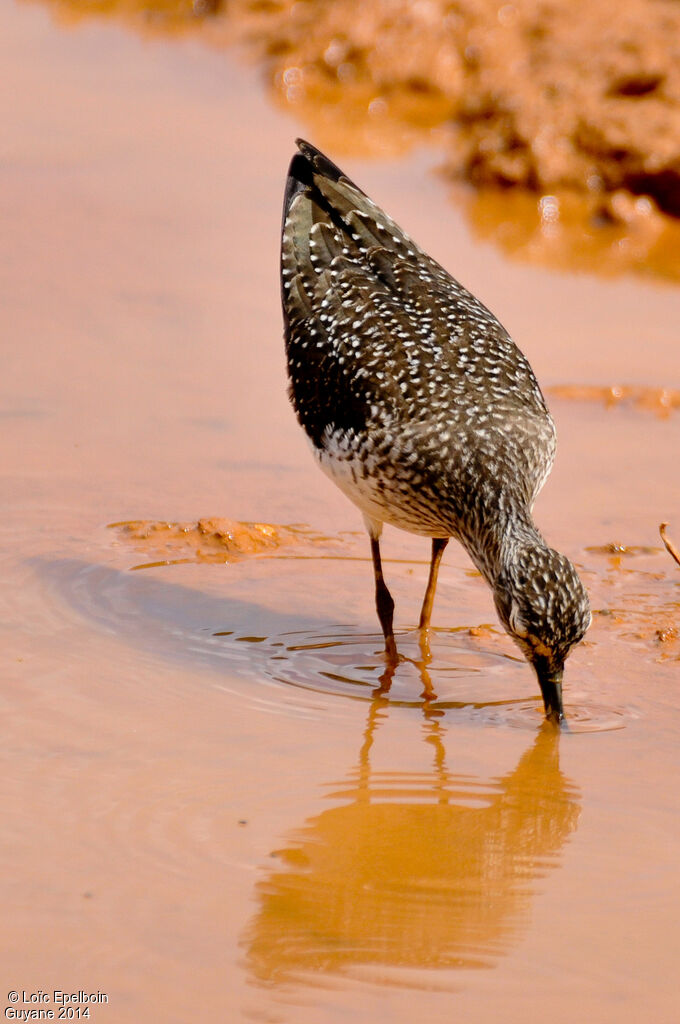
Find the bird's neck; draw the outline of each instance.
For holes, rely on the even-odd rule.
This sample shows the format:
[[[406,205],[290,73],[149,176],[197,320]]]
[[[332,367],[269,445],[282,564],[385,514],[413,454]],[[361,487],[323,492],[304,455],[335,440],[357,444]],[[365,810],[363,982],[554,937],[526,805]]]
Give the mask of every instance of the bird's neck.
[[[511,564],[517,561],[519,553],[529,547],[547,547],[544,540],[534,523],[530,511],[523,507],[486,509],[480,526],[476,529],[468,531],[460,538],[470,557],[489,585],[493,588],[497,580]]]

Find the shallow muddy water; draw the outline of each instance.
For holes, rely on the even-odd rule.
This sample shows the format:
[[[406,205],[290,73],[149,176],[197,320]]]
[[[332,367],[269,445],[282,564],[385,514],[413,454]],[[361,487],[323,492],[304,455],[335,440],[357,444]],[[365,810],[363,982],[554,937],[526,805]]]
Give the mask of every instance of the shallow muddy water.
[[[2,6],[3,242],[0,276],[4,322],[0,386],[3,706],[1,991],[102,990],[110,1002],[91,1006],[92,1022],[274,1021],[533,1021],[539,1006],[555,1022],[675,1022],[680,844],[677,785],[680,726],[680,572],[658,538],[660,521],[680,541],[679,290],[625,278],[604,281],[517,265],[471,238],[423,150],[403,160],[351,161],[351,175],[504,320],[544,383],[559,431],[558,461],[535,511],[547,539],[575,560],[592,597],[593,626],[566,666],[565,694],[573,729],[560,735],[542,728],[536,682],[496,623],[490,594],[460,549],[447,548],[435,609],[430,661],[424,660],[413,631],[427,575],[427,543],[386,530],[384,551],[404,663],[386,679],[371,590],[371,568],[358,514],[315,468],[287,402],[278,304],[277,253],[281,192],[297,125],[268,104],[255,72],[193,40],[144,40],[106,22],[58,27],[40,5]],[[264,526],[238,528],[208,516]],[[421,700],[428,680],[438,699]]]

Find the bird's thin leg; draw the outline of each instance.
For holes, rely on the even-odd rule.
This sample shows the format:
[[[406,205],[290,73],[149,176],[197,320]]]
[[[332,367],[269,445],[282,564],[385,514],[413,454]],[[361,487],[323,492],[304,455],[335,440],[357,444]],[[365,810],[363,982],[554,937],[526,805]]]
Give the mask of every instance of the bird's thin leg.
[[[379,619],[385,639],[387,657],[390,664],[396,665],[398,661],[398,655],[393,630],[393,621],[394,601],[385,583],[383,575],[378,537],[370,536],[374,572],[376,593],[376,607]]]
[[[433,538],[432,543],[432,556],[428,581],[420,616],[419,627],[423,631],[429,628],[435,593],[440,562],[444,551],[448,543],[449,538]]]

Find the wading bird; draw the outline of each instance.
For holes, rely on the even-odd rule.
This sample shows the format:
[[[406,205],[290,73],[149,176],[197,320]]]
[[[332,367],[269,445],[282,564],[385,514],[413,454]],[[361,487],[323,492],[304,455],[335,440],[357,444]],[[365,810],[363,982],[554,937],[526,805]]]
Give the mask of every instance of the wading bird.
[[[532,519],[532,506],[552,466],[555,450],[555,427],[529,363],[493,314],[421,249],[372,200],[312,145],[300,140],[289,169],[284,202],[281,263],[283,309],[291,401],[322,469],[363,513],[372,551],[377,611],[385,639],[388,665],[399,661],[393,630],[394,603],[383,577],[379,540],[384,522],[432,539],[431,565],[419,625],[428,630],[441,557],[450,538],[458,539],[490,586],[501,623],[535,669],[549,719],[563,718],[562,681],[564,662],[572,646],[582,639],[590,623],[589,599],[571,561],[546,545]]]

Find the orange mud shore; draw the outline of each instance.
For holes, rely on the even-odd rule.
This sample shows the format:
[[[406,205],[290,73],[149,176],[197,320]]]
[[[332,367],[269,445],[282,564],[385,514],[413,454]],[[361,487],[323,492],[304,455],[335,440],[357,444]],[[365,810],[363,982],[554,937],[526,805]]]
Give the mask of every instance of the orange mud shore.
[[[668,0],[626,0],[622,3],[560,0],[500,4],[494,0],[428,0],[303,2],[238,0],[191,3],[187,0],[47,0],[65,19],[97,14],[122,18],[146,33],[191,33],[218,47],[237,45],[262,66],[271,90],[323,145],[349,155],[396,153],[422,142],[432,142],[443,151],[443,173],[451,180],[472,183],[479,198],[460,196],[474,224],[513,254],[524,259],[612,274],[631,269],[677,280],[680,273],[680,14]]]

